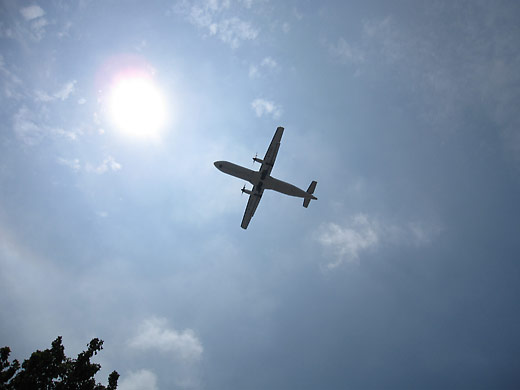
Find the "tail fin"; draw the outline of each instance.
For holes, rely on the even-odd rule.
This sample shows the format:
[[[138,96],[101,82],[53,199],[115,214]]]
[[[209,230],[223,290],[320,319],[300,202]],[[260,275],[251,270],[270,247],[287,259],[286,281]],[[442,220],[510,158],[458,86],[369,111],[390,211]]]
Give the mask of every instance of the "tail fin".
[[[312,181],[306,192],[311,195],[313,194],[316,187],[317,183],[316,181]],[[303,202],[303,207],[307,208],[311,200],[313,199],[317,200],[317,198],[313,196],[309,198],[305,198]]]

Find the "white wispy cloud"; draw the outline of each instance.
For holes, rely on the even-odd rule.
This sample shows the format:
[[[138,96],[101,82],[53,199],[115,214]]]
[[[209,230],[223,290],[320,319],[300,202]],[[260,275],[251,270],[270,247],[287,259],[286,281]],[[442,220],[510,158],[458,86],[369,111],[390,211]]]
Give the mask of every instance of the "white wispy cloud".
[[[259,71],[258,66],[254,65],[250,65],[249,70],[249,77],[251,78],[255,78],[259,76]]]
[[[360,63],[364,62],[364,55],[362,51],[356,48],[351,46],[346,40],[340,37],[336,44],[329,44],[329,50],[331,55],[342,63]]]
[[[21,79],[17,76],[15,71],[5,63],[4,57],[0,53],[0,73],[3,77],[0,78],[4,94],[7,98],[11,98],[18,99],[22,98],[24,94],[23,91],[23,83]]]
[[[261,65],[272,69],[273,69],[277,67],[278,65],[276,61],[271,57],[266,57],[262,60]]]
[[[41,40],[45,34],[45,27],[48,25],[48,21],[44,18],[45,12],[40,6],[36,5],[32,5],[30,6],[21,8],[20,13],[23,17],[29,24],[31,32],[30,34],[31,38],[37,41]]]
[[[122,376],[120,381],[118,381],[118,389],[123,390],[158,390],[157,380],[157,376],[152,371],[145,369],[140,369],[142,370],[132,371],[127,374]]]
[[[254,64],[250,65],[249,70],[249,76],[250,78],[254,78],[258,77],[262,75],[262,70],[266,69],[267,70],[275,70],[279,68],[277,61],[273,59],[274,58],[268,56],[263,59],[259,64]]]
[[[298,20],[302,20],[304,15],[303,16],[303,12],[300,11],[300,10],[295,7],[293,9],[293,13],[294,17]]]
[[[216,36],[223,42],[230,45],[233,48],[238,48],[243,41],[254,40],[258,35],[259,31],[249,22],[238,17],[231,6],[231,1],[206,0],[202,1],[189,1],[185,0],[177,3],[174,9],[174,11],[185,16],[190,23],[206,31],[209,36]],[[247,1],[242,3],[242,7],[250,8],[253,3]]]
[[[55,97],[63,101],[65,100],[74,92],[75,88],[76,80],[72,80],[64,85],[61,89],[54,94]]]
[[[63,85],[60,89],[51,95],[44,91],[36,90],[34,93],[35,100],[42,102],[49,102],[54,100],[58,100],[65,101],[75,90],[75,84],[78,82],[75,80],[71,80]]]
[[[78,171],[82,168],[81,167],[80,160],[76,158],[77,159],[67,159],[59,157],[57,160],[59,164],[64,165],[68,167],[77,172]]]
[[[359,262],[361,255],[365,252],[375,250],[381,245],[408,245],[418,246],[427,244],[440,233],[440,228],[416,222],[411,222],[400,224],[396,224],[388,222],[384,222],[374,217],[360,213],[348,219],[345,223],[341,224],[330,222],[321,225],[316,238],[322,246],[333,254],[334,260],[327,263],[326,268],[332,269],[346,262],[355,263]]]
[[[203,348],[202,344],[195,334],[193,330],[189,329],[178,331],[172,328],[168,328],[166,319],[153,317],[143,321],[138,330],[137,334],[129,342],[130,347],[141,350],[153,349],[163,352],[171,353],[172,357],[185,361],[194,361],[199,360],[203,352]]]
[[[27,106],[22,106],[15,114],[13,118],[13,125],[14,131],[17,137],[22,140],[25,144],[29,145],[33,145],[37,143],[43,138],[44,132],[42,126],[38,125],[35,120],[34,115],[31,110],[28,109]]]
[[[258,117],[261,117],[265,115],[272,115],[273,119],[277,119],[281,116],[282,112],[282,108],[278,105],[271,101],[259,98],[256,98],[251,104],[251,106],[255,112]]]
[[[83,132],[79,128],[67,130],[49,123],[45,117],[46,112],[40,112],[37,110],[31,110],[24,104],[13,116],[13,129],[16,135],[21,141],[27,145],[36,145],[44,138],[49,137],[58,139],[61,138],[65,138],[75,142]]]
[[[325,247],[332,250],[336,256],[336,260],[327,264],[327,268],[335,268],[344,261],[353,262],[358,261],[360,253],[369,249],[377,246],[379,242],[379,228],[377,223],[363,214],[359,214],[355,216],[343,226],[331,222],[321,226],[318,237],[318,241]]]
[[[98,174],[102,174],[107,172],[108,171],[118,171],[122,169],[122,165],[115,160],[113,156],[109,156],[104,159],[102,163],[96,166],[91,165],[93,164],[87,163],[84,169],[88,172],[92,172]]]
[[[61,31],[58,32],[57,35],[60,39],[65,37],[69,36],[69,32],[73,24],[71,21],[68,21],[62,26]]]
[[[44,91],[40,90],[35,90],[34,93],[35,100],[41,102],[49,102],[55,100],[55,98]]]
[[[43,16],[44,14],[45,16],[45,12],[42,8],[37,5],[31,5],[31,6],[20,8],[20,12],[25,19],[25,20],[29,21]]]
[[[223,42],[228,43],[233,48],[237,48],[243,40],[252,40],[256,38],[259,32],[249,23],[242,20],[237,17],[231,17],[233,18],[223,20],[218,23],[212,25],[211,31],[218,35]]]

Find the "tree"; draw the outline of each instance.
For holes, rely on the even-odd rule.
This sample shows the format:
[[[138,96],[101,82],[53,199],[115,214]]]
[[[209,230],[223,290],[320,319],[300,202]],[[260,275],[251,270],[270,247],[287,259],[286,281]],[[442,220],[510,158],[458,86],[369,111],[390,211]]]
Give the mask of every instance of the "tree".
[[[93,355],[102,350],[103,341],[95,338],[87,345],[88,349],[79,354],[75,360],[65,356],[61,335],[53,341],[50,349],[33,352],[30,358],[24,361],[21,366],[16,359],[10,363],[8,359],[11,351],[9,347],[0,348],[0,390],[34,390],[38,389],[47,390],[116,390],[119,375],[115,370],[109,375],[107,387],[95,382],[94,375],[100,370],[101,365],[89,362]]]

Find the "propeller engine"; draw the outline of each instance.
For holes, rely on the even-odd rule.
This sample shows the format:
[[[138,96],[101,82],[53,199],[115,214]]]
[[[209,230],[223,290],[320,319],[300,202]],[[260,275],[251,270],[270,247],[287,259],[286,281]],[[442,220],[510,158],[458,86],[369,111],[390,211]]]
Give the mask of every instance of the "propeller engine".
[[[253,194],[252,193],[252,191],[245,188],[245,184],[244,186],[241,190],[242,194],[245,193],[249,195]]]
[[[257,157],[257,153],[254,158],[253,156],[253,162],[257,162],[262,164],[264,161],[261,159]]]

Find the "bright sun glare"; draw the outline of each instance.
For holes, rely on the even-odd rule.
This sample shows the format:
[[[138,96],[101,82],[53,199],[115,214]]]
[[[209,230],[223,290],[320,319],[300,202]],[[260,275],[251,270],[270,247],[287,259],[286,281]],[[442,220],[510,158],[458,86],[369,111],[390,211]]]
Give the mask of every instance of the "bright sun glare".
[[[119,131],[128,136],[143,138],[157,138],[160,134],[166,124],[166,107],[165,100],[160,91],[151,78],[146,75],[127,75],[115,81],[109,97],[109,110],[111,119]]]

